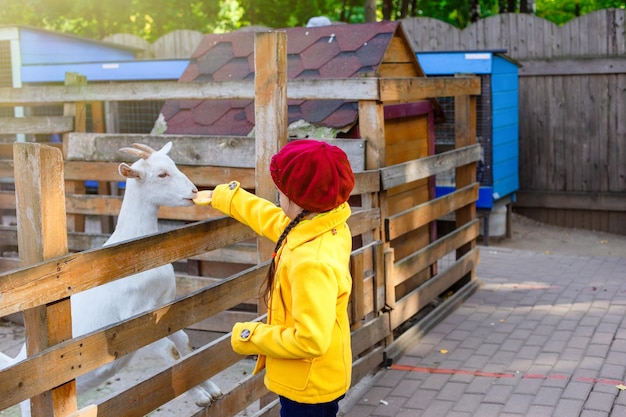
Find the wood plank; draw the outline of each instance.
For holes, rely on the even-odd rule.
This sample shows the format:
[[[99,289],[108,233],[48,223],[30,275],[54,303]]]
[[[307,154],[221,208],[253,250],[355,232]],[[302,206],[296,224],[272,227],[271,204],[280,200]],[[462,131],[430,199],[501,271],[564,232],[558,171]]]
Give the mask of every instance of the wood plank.
[[[225,183],[235,179],[239,181],[242,187],[248,190],[254,190],[255,183],[254,177],[255,173],[253,168],[238,168],[207,166],[191,166],[179,165],[178,168],[195,184],[202,189],[205,187],[212,188],[219,184]],[[88,162],[68,161],[65,165],[65,178],[79,180],[121,181],[122,179],[117,170],[119,163],[99,162]]]
[[[151,235],[105,247],[74,254],[66,255],[9,273],[0,274],[0,293],[2,294],[0,306],[0,317],[29,308],[38,306],[64,298],[76,293],[141,271],[189,257],[254,237],[254,233],[247,227],[229,218],[221,218],[188,225],[165,233]],[[152,248],[151,252],[146,252],[145,248]],[[142,257],[137,257],[136,253],[142,253]]]
[[[231,390],[224,393],[223,397],[212,403],[210,407],[206,407],[199,411],[194,417],[212,417],[235,416],[253,402],[269,394],[269,392],[265,386],[263,380],[266,373],[262,372],[251,376],[240,382]]]
[[[246,242],[239,243],[222,248],[217,249],[191,257],[190,259],[201,261],[214,262],[239,263],[253,265],[257,263],[258,259],[256,243]]]
[[[364,254],[365,248],[360,248],[362,249],[352,252],[350,259],[350,272],[352,279],[352,289],[350,299],[351,310],[350,311],[352,329],[359,328],[362,324],[361,320],[365,317],[364,309],[364,280],[365,276],[364,265]]]
[[[380,191],[380,176],[379,171],[375,170],[370,170],[372,171],[355,172],[355,186],[350,195],[356,195],[366,193],[374,193]]]
[[[257,173],[255,187],[257,196],[270,201],[276,201],[278,193],[270,175],[270,163],[272,156],[287,144],[287,128],[288,124],[287,111],[287,45],[286,32],[271,31],[255,33],[255,56],[261,56],[265,59],[255,59],[255,120],[264,122],[255,124],[255,154],[252,160],[255,164],[255,169]],[[259,262],[271,259],[275,243],[264,239],[258,239],[258,246]]]
[[[519,77],[554,76],[566,76],[601,75],[605,76],[609,74],[622,74],[626,73],[626,58],[622,57],[598,57],[590,58],[583,57],[579,58],[569,58],[549,59],[527,60],[523,60],[523,66],[519,68]]]
[[[359,210],[355,211],[348,220],[347,223],[350,228],[352,236],[357,236],[367,232],[371,231],[380,227],[380,222],[381,214],[379,208],[371,208],[373,209]]]
[[[67,116],[31,116],[33,117],[13,118],[9,117],[3,118],[0,128],[0,134],[43,134],[64,133],[69,132],[74,130],[74,121],[73,117]]]
[[[86,132],[86,126],[87,110],[85,102],[81,102],[63,103],[63,115],[73,117],[74,119],[74,130],[78,132]],[[85,216],[74,214],[72,215],[67,215],[67,230],[85,232]],[[66,72],[65,77],[65,86],[82,86],[87,85],[87,81],[86,76],[76,73],[70,72]],[[68,192],[73,193],[85,193],[85,183],[81,181],[66,180],[65,187]],[[64,158],[66,156],[68,137],[68,133],[64,133],[62,136]]]
[[[385,361],[394,361],[404,354],[406,350],[414,346],[439,323],[447,317],[476,291],[482,284],[479,279],[475,279],[462,286],[459,290],[439,304],[400,335],[394,339],[394,341],[385,346]]]
[[[76,194],[66,195],[66,213],[88,215],[115,216],[119,214],[123,197],[119,196],[115,196]],[[197,221],[215,218],[224,216],[222,213],[210,207],[197,206],[183,207],[167,207],[163,206],[159,208],[158,215],[159,219],[170,219],[190,221]]]
[[[576,210],[607,211],[623,211],[626,206],[626,193],[600,193],[578,192],[538,191],[521,190],[516,193],[517,197],[514,207],[533,208],[563,209]]]
[[[384,168],[381,169],[382,188],[386,190],[410,182],[427,178],[470,163],[480,160],[481,156],[481,144],[472,145],[430,156]]]
[[[417,78],[395,79],[380,79],[381,100],[387,104],[396,103],[405,103],[418,101],[431,98],[444,97],[453,97],[467,95],[480,95],[481,91],[481,82],[480,77],[468,76],[458,77]]]
[[[63,165],[63,156],[59,149],[37,144],[15,142],[14,147],[14,159],[16,163],[16,181],[15,185],[17,202],[18,245],[21,265],[30,265],[67,254],[68,248],[66,235],[65,196],[63,177],[59,175],[49,175]],[[68,296],[49,305],[39,305],[24,311],[28,355],[33,356],[51,346],[72,338],[72,326],[70,300]],[[75,381],[69,380],[47,388],[53,391],[43,395],[31,396],[31,409],[35,415],[46,415],[61,410],[74,411],[77,407]]]
[[[415,55],[411,53],[411,49],[407,47],[402,37],[394,36],[388,46],[383,59],[383,63],[409,63],[413,64],[416,60]],[[414,72],[411,76],[424,75],[422,74],[418,74]]]
[[[7,209],[14,210],[16,207],[16,197],[14,192],[10,191],[0,191],[0,207],[3,209]]]
[[[416,206],[411,209],[401,213],[396,214],[385,219],[385,233],[386,239],[391,240],[395,239],[408,232],[423,226],[445,215],[458,209],[474,203],[478,197],[478,183],[474,183],[441,197]]]
[[[157,149],[162,147],[171,140],[175,145],[169,154],[178,166],[207,166],[237,168],[255,168],[255,137],[222,136],[178,135],[122,134],[80,133],[71,133],[68,138],[67,153],[67,161],[120,162],[135,162],[130,156],[117,152],[120,148],[130,146],[134,143],[142,143]],[[364,167],[364,141],[360,139],[317,139],[336,145],[345,151],[354,171],[362,171]]]
[[[372,347],[384,340],[390,333],[388,313],[384,313],[374,319],[370,320],[362,326],[351,333],[351,345],[353,357],[355,359]]]
[[[245,300],[254,297],[265,276],[265,268],[260,266],[221,281],[213,286],[198,291],[141,315],[107,327],[101,331],[93,332],[55,345],[13,367],[0,371],[0,392],[8,393],[0,399],[0,410],[77,377],[115,359],[205,318],[231,308]],[[232,351],[228,335],[221,344],[219,340],[196,351],[191,355],[181,360],[182,365],[163,371],[170,374],[168,384],[160,384],[176,392],[176,396],[226,368],[241,358]],[[170,398],[171,392],[162,394],[164,398]],[[58,358],[64,358],[60,365],[56,362]],[[207,363],[197,364],[198,359]],[[46,378],[41,378],[41,371],[45,374]],[[170,373],[180,373],[185,376],[174,375]],[[174,383],[176,387],[169,387],[169,383]],[[142,390],[145,385],[140,385],[137,389]]]
[[[353,362],[352,371],[352,382],[353,386],[359,381],[366,376],[375,373],[381,366],[384,362],[384,348],[380,346],[374,348]]]
[[[395,329],[434,300],[448,288],[466,275],[474,270],[478,264],[479,260],[479,249],[474,247],[447,268],[401,299],[396,301],[396,307],[391,312],[391,328]]]
[[[207,165],[237,168],[254,168],[255,148],[255,137],[225,136],[164,135],[137,134],[75,133],[71,133],[68,138],[67,149],[67,161],[124,162],[134,162],[136,158],[120,152],[119,149],[130,146],[134,143],[142,143],[157,149],[162,148],[168,141],[174,143],[169,155],[178,165],[201,166]]]
[[[234,247],[229,246],[224,248],[219,248],[192,256],[186,258],[218,262],[221,261],[230,261],[247,264],[256,263],[256,245],[253,247],[240,246],[238,245]],[[353,214],[348,220],[348,224],[351,230],[352,236],[357,236],[377,228],[380,223],[380,210],[376,208],[365,210],[354,208]],[[98,233],[68,232],[68,245],[71,250],[81,252],[101,247],[105,242],[110,234]],[[6,226],[0,226],[0,240],[4,245],[17,246],[17,231],[16,227]],[[172,217],[182,217],[177,213],[172,213]],[[188,216],[191,218],[196,216]]]
[[[199,82],[189,82],[181,83],[177,81],[149,82],[138,81],[119,84],[107,84],[101,83],[84,86],[39,86],[35,87],[25,86],[21,88],[0,87],[0,106],[18,106],[58,104],[68,102],[113,101],[143,101],[148,100],[161,101],[177,99],[255,99],[253,81]],[[379,100],[378,78],[362,78],[338,79],[326,79],[322,80],[306,79],[288,80],[289,98],[299,100],[312,99]]]
[[[475,220],[448,234],[431,243],[427,246],[411,255],[400,260],[394,264],[392,277],[393,281],[393,285],[398,285],[420,272],[429,267],[447,254],[453,251],[463,245],[477,238],[480,232],[479,228],[480,224],[479,219]]]
[[[90,234],[75,232],[67,232],[68,240],[68,246],[71,251],[83,251],[94,248],[101,247],[105,242],[109,236],[104,234]],[[13,226],[0,226],[0,242],[8,246],[13,246],[17,249],[18,242],[17,239],[17,227]]]
[[[455,129],[454,133],[455,141],[455,148],[462,148],[476,144],[476,96],[460,96],[455,98],[454,103],[454,115]],[[455,177],[455,184],[457,189],[468,186],[476,181],[476,171],[477,163],[473,162],[456,168]],[[455,218],[456,228],[460,227],[476,218],[476,204],[472,203],[456,209]],[[468,243],[457,250],[457,258],[472,250],[475,245],[475,241]],[[472,270],[472,275],[476,272]]]

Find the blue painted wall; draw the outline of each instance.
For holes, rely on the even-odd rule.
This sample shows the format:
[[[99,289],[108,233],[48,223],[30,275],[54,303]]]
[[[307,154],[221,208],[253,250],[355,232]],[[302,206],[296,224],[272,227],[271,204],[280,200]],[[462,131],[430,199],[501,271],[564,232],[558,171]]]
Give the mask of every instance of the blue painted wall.
[[[62,63],[124,61],[134,59],[134,51],[129,48],[105,43],[53,32],[28,28],[20,28],[20,49],[22,65],[29,65]]]
[[[519,188],[519,127],[518,67],[514,64],[499,56],[494,56],[491,76],[492,88],[492,114],[493,118],[492,155],[492,169],[494,201],[514,192]]]
[[[77,63],[21,66],[22,83],[39,83],[64,82],[66,72],[75,72],[85,76],[88,81],[137,81],[160,80],[178,80],[188,65],[189,60],[185,59],[178,60],[155,60],[85,63]]]
[[[16,33],[19,38],[19,46],[21,61],[20,71],[21,83],[25,84],[46,83],[64,83],[66,72],[74,72],[86,76],[88,81],[123,81],[156,80],[178,80],[188,65],[188,59],[160,60],[135,60],[135,49],[131,47],[93,40],[63,33],[28,27],[16,26]]]
[[[491,144],[492,166],[491,186],[480,186],[477,208],[492,208],[495,201],[507,196],[514,198],[514,194],[519,188],[519,102],[518,65],[502,56],[503,51],[476,51],[456,52],[420,52],[416,54],[420,63],[426,75],[439,75],[450,76],[463,73],[480,75],[487,74],[491,76],[492,112],[492,140]],[[454,187],[437,187],[437,196],[444,195],[454,190]]]

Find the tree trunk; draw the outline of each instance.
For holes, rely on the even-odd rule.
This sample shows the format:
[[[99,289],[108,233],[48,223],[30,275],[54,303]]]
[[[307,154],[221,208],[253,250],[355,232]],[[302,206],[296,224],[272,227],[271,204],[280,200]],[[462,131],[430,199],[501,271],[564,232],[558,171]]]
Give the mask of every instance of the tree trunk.
[[[376,0],[364,0],[364,7],[365,21],[368,22],[376,22]]]
[[[409,4],[409,0],[402,0],[401,3],[400,9],[400,13],[397,17],[401,19],[404,18],[408,17]]]
[[[470,3],[470,14],[469,16],[470,22],[474,23],[477,22],[480,18],[480,5],[479,0],[471,0]]]
[[[520,11],[521,13],[534,14],[533,7],[533,0],[520,0]]]
[[[383,0],[382,8],[383,20],[391,20],[391,16],[393,9],[393,0]]]
[[[417,1],[419,0],[412,0],[411,3],[411,17],[416,17],[417,15],[418,8],[417,5]]]
[[[515,13],[517,10],[516,5],[517,1],[515,0],[508,0],[508,2],[507,11],[510,13]]]

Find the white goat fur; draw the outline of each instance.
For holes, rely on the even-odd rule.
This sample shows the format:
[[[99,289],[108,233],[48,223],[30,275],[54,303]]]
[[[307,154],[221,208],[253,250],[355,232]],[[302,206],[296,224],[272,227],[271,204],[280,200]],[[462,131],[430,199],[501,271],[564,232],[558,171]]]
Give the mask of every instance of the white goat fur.
[[[170,141],[158,152],[145,145],[134,144],[134,148],[123,148],[119,150],[141,158],[130,166],[124,163],[119,164],[119,173],[127,179],[125,193],[115,230],[104,246],[158,232],[158,210],[160,206],[192,206],[198,189],[176,166],[167,154],[173,145]],[[79,336],[172,301],[175,297],[176,286],[174,270],[170,263],[153,269],[141,272],[71,296],[73,337]],[[142,349],[164,358],[169,364],[191,352],[188,335],[181,330]],[[100,385],[128,363],[133,355],[129,354],[76,379],[78,394]],[[189,391],[198,406],[208,406],[215,399],[222,395],[220,388],[208,380]],[[0,369],[26,358],[25,345],[19,355],[8,364],[1,364]],[[30,415],[30,402],[26,401],[21,404],[22,416]]]

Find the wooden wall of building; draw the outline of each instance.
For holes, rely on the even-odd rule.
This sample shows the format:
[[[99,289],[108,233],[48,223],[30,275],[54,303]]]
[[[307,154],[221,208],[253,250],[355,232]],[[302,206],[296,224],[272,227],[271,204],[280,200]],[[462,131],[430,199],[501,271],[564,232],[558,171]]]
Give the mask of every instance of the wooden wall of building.
[[[540,221],[561,226],[600,230],[626,235],[626,10],[608,9],[581,16],[560,27],[535,16],[523,14],[503,14],[484,19],[462,31],[443,22],[428,18],[404,19],[403,26],[416,51],[507,49],[507,54],[521,63],[519,87],[520,135],[520,191],[513,210]]]

